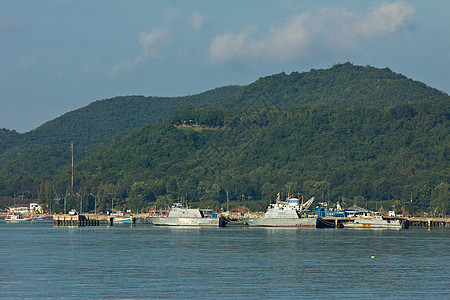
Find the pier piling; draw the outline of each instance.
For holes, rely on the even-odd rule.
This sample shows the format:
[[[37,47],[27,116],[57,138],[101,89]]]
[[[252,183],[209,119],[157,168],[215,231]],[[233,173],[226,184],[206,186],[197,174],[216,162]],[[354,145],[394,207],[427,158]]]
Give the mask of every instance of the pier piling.
[[[111,227],[114,223],[114,217],[98,215],[82,215],[54,214],[53,217],[53,227],[97,227],[101,225]]]

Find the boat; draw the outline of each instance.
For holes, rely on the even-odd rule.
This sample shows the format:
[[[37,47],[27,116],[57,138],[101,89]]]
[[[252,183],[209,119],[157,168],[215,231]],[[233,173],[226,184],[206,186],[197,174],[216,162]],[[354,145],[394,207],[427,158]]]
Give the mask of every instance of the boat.
[[[317,228],[343,228],[342,219],[346,217],[345,211],[342,210],[338,202],[335,208],[328,208],[328,203],[319,203],[315,210],[315,214],[317,217]]]
[[[275,204],[270,204],[263,218],[243,218],[247,226],[254,227],[316,227],[317,217],[313,216],[308,217],[304,213],[314,201],[314,196],[305,203],[300,204],[299,198],[288,198],[286,202],[279,201],[279,193]]]
[[[11,213],[10,215],[9,213],[5,219],[6,222],[11,223],[28,222],[32,222],[38,218],[32,216],[28,218],[23,218],[21,214]]]
[[[359,218],[355,220],[352,222],[348,222],[344,224],[344,228],[379,228],[396,229],[400,229],[403,227],[402,222],[401,224],[399,220],[387,220],[383,218],[380,214],[375,214],[374,216],[368,217]]]
[[[346,214],[344,210],[343,211],[338,201],[335,208],[328,208],[328,203],[324,202],[322,202],[315,208],[315,214],[319,217],[323,217],[321,218],[328,217],[342,217],[340,218],[346,217]]]
[[[131,223],[132,221],[132,217],[127,217],[121,218],[115,217],[113,220],[114,223],[119,223],[117,224],[126,223]],[[135,222],[137,222],[141,219],[139,218],[135,218]]]
[[[191,208],[183,207],[181,203],[175,203],[171,208],[167,216],[151,216],[147,219],[155,226],[199,226],[222,227],[226,226],[227,222],[226,218],[216,214],[209,214],[207,210],[200,209],[196,208]]]

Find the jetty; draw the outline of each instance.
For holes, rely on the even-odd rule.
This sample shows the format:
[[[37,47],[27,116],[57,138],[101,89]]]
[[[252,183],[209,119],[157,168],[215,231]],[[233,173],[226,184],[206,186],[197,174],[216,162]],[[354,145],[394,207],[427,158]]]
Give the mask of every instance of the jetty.
[[[409,227],[416,228],[450,228],[450,218],[436,217],[409,217],[405,219],[407,219],[409,223]]]
[[[383,216],[384,219],[389,220],[398,220],[402,223],[406,223],[406,228],[426,228],[430,229],[435,228],[450,228],[450,218],[436,217],[395,217]],[[358,219],[358,217],[321,217],[323,228],[343,228],[347,222],[352,222]]]
[[[78,215],[60,214],[53,214],[53,227],[93,227],[102,226],[113,227],[114,223],[115,216],[107,215],[96,214],[82,215],[76,214]],[[131,216],[130,226],[133,227],[136,225],[136,220],[139,219],[135,216]]]

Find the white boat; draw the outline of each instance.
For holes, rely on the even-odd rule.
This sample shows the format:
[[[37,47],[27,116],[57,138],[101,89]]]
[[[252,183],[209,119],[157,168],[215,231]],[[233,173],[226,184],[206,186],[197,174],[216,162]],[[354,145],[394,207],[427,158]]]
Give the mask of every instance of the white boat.
[[[378,228],[397,229],[401,229],[402,225],[399,220],[389,220],[383,219],[383,218],[380,214],[376,214],[371,217],[362,217],[357,219],[352,222],[350,222],[344,223],[344,228]]]
[[[132,219],[132,217],[127,217],[121,218],[115,217],[113,220],[114,223],[120,223],[118,224],[125,223],[131,223]],[[136,222],[140,220],[140,218],[135,218],[135,220]]]
[[[279,201],[279,194],[275,204],[270,204],[263,218],[243,218],[246,224],[251,227],[316,227],[317,219],[315,216],[307,217],[302,213],[307,210],[314,200],[314,196],[305,203],[300,204],[299,198],[290,198],[285,202]]]
[[[27,222],[31,222],[37,219],[36,217],[23,218],[21,214],[19,214],[11,213],[10,215],[9,213],[5,219],[6,222],[11,223]]]
[[[219,215],[215,214],[207,215],[205,210],[199,209],[188,208],[184,207],[179,203],[175,203],[171,208],[171,209],[167,216],[154,216],[148,217],[149,221],[155,226],[202,226],[219,227],[223,227],[227,224],[227,220],[223,217]]]

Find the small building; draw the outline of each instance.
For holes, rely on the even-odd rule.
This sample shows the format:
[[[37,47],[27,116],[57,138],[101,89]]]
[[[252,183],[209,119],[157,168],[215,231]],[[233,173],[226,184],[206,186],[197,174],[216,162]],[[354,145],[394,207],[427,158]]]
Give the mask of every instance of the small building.
[[[37,203],[31,203],[29,204],[16,204],[9,207],[8,206],[8,211],[11,213],[22,214],[31,213],[29,212],[38,213],[42,213],[42,206]]]
[[[366,217],[371,215],[371,212],[368,210],[357,206],[353,206],[344,210],[347,217]]]
[[[13,205],[9,207],[8,208],[9,213],[14,213],[19,214],[28,213],[29,211],[29,206],[24,204],[16,204],[18,205]]]
[[[43,211],[42,206],[37,203],[30,203],[29,210],[31,212],[38,213],[42,213]]]

